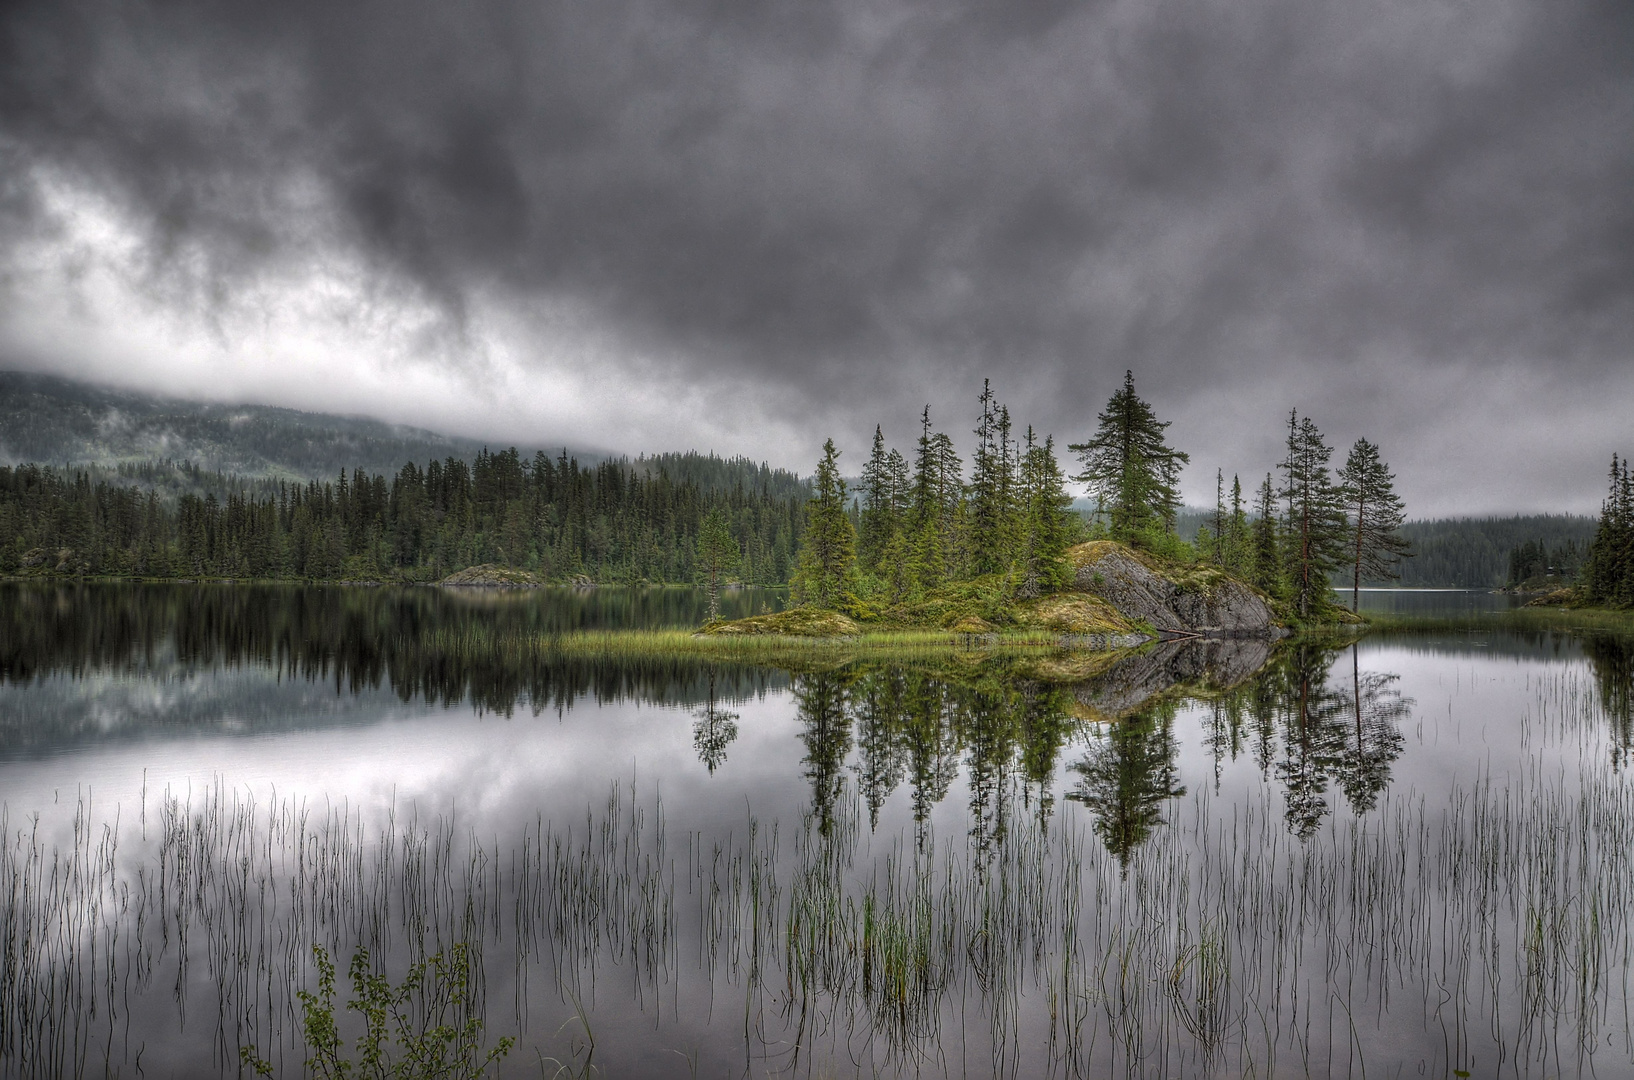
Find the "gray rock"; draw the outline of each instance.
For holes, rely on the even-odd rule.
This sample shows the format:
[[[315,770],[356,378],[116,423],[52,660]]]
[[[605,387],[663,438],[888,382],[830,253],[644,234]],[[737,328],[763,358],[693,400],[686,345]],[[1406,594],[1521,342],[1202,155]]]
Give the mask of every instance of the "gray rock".
[[[1112,719],[1136,712],[1157,694],[1181,683],[1224,690],[1249,678],[1269,661],[1272,646],[1269,637],[1164,642],[1123,658],[1096,678],[1073,689],[1077,701]]]
[[[1215,637],[1278,636],[1271,609],[1261,596],[1244,584],[1222,575],[1205,588],[1184,588],[1151,569],[1130,553],[1111,547],[1098,558],[1078,568],[1076,578],[1078,587],[1106,600],[1127,617],[1145,621],[1164,633]]]

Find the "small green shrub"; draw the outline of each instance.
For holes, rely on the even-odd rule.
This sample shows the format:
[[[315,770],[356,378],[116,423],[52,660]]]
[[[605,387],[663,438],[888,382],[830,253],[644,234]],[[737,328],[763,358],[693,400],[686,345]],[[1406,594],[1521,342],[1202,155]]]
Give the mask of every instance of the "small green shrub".
[[[482,1021],[476,1016],[470,989],[470,959],[466,944],[455,944],[446,957],[441,952],[410,968],[403,982],[394,987],[385,976],[372,971],[367,950],[355,951],[349,969],[353,995],[345,1008],[362,1016],[364,1031],[356,1041],[356,1059],[346,1057],[335,1010],[335,968],[326,950],[316,945],[312,948],[319,971],[318,992],[300,991],[304,1037],[309,1052],[303,1073],[329,1080],[347,1080],[354,1077],[375,1080],[476,1080],[507,1055],[515,1041],[504,1037],[484,1053],[481,1044]],[[274,1068],[252,1047],[240,1048],[243,1064],[259,1076],[274,1077]]]

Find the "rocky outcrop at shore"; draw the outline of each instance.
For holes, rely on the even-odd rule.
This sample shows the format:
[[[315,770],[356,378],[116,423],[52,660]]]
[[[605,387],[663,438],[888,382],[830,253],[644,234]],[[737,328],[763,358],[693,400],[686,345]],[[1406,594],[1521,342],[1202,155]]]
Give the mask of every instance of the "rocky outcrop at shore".
[[[1281,634],[1267,599],[1245,583],[1215,568],[1164,564],[1120,544],[1102,541],[1080,545],[1068,552],[1075,569],[1075,587],[1109,602],[1125,618],[1145,622],[1164,634],[1211,637],[1272,637]]]
[[[483,564],[454,572],[437,583],[443,586],[466,587],[514,588],[537,588],[546,584],[536,576],[526,571],[489,564]]]

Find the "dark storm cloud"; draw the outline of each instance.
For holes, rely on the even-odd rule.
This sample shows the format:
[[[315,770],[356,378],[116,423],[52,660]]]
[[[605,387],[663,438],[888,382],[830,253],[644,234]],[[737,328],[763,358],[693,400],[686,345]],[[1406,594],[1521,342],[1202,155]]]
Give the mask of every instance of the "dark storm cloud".
[[[1627,367],[1634,317],[1634,10],[1628,3],[1401,3],[1367,0],[1124,3],[704,2],[324,2],[10,5],[0,23],[0,223],[13,236],[40,227],[36,195],[16,176],[43,167],[97,187],[150,228],[153,289],[191,290],[200,305],[264,263],[315,243],[310,220],[325,221],[323,239],[435,302],[457,334],[477,290],[569,301],[701,379],[744,379],[830,419],[865,401],[853,438],[886,409],[901,425],[923,399],[963,401],[991,371],[1021,414],[1074,437],[1124,366],[1181,416],[1242,409],[1271,424],[1298,392],[1343,430],[1368,395],[1399,414],[1373,425],[1408,439],[1423,420],[1388,391],[1430,368],[1470,375],[1547,370],[1586,387]],[[207,254],[184,289],[168,256],[184,244]],[[1204,450],[1220,458],[1245,451],[1203,430]]]

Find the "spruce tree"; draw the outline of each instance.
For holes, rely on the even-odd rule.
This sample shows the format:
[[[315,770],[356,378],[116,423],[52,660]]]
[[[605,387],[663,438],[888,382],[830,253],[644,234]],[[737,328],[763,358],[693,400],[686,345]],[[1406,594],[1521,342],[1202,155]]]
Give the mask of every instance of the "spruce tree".
[[[1053,437],[1048,437],[1039,445],[1030,426],[1021,460],[1020,488],[1023,505],[1022,582],[1018,591],[1020,595],[1030,597],[1053,591],[1066,583],[1070,571],[1062,557],[1072,537],[1073,515],[1070,496],[1065,489],[1065,479],[1053,453]]]
[[[1015,514],[1007,411],[997,405],[989,382],[984,379],[980,418],[975,431],[976,443],[968,494],[968,571],[975,576],[1001,572],[1009,567],[1012,556],[1011,534]]]
[[[1252,528],[1251,562],[1249,575],[1254,585],[1270,595],[1280,595],[1282,591],[1281,567],[1275,497],[1271,473],[1267,473],[1259,491],[1256,503],[1256,515]]]
[[[862,499],[858,547],[858,558],[861,565],[871,572],[878,569],[882,553],[895,527],[895,502],[889,458],[885,445],[881,427],[876,425],[871,454],[862,472]]]
[[[847,511],[846,483],[840,474],[837,460],[839,453],[831,439],[827,439],[813,484],[813,495],[807,505],[807,522],[798,565],[790,586],[796,603],[837,611],[849,597],[849,586],[855,563],[855,531]]]
[[[708,607],[708,619],[713,620],[719,617],[719,577],[721,572],[741,557],[739,546],[732,534],[726,516],[717,506],[710,510],[701,523],[698,544],[698,559],[707,581]]]
[[[938,435],[932,430],[928,404],[922,414],[922,431],[917,443],[911,492],[912,536],[908,554],[909,574],[914,592],[923,592],[938,586],[945,576],[947,564],[947,548],[943,510],[942,451]]]
[[[1373,578],[1399,578],[1396,568],[1402,558],[1409,557],[1408,543],[1397,533],[1405,518],[1403,503],[1393,490],[1393,476],[1379,456],[1378,447],[1363,437],[1356,442],[1339,474],[1347,512],[1351,517],[1350,557],[1353,581],[1352,612],[1357,611],[1360,581],[1364,575]]]
[[[1164,432],[1171,422],[1158,420],[1150,406],[1135,393],[1131,371],[1127,371],[1124,382],[1099,415],[1096,433],[1084,443],[1069,444],[1069,449],[1079,454],[1084,470],[1073,478],[1086,484],[1107,517],[1112,537],[1128,541],[1150,532],[1172,532],[1178,501],[1177,482],[1181,467],[1189,461],[1189,456],[1165,444]]]
[[[1621,460],[1614,454],[1611,463],[1608,494],[1589,551],[1585,582],[1589,598],[1596,603],[1612,606],[1634,606],[1634,476],[1626,459]]]
[[[1232,573],[1242,576],[1249,572],[1249,531],[1244,506],[1240,477],[1234,474],[1231,498],[1231,510],[1227,525],[1227,567]]]
[[[1227,522],[1224,499],[1223,470],[1217,468],[1216,499],[1212,519],[1212,529],[1215,540],[1213,561],[1223,569],[1227,564],[1228,559],[1227,542]]]
[[[1286,573],[1296,611],[1302,619],[1313,618],[1331,605],[1329,576],[1344,564],[1347,523],[1344,511],[1343,492],[1332,483],[1327,464],[1333,453],[1310,418],[1291,413],[1283,491],[1289,511],[1284,526],[1285,537]]]

